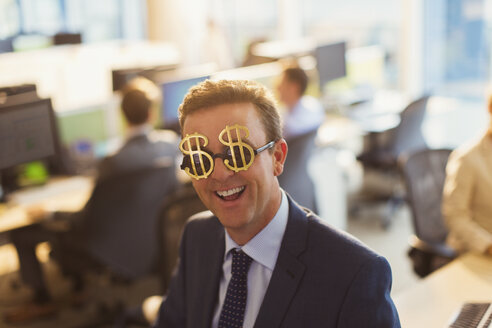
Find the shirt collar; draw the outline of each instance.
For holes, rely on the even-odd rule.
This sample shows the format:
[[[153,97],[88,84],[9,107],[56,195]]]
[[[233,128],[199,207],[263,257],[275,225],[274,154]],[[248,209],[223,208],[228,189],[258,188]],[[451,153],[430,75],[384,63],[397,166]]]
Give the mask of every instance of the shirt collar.
[[[235,243],[226,231],[225,238],[225,251],[224,258],[226,258],[230,250],[237,248],[240,248],[255,261],[268,268],[273,271],[274,269],[287,223],[289,210],[288,205],[288,200],[285,192],[281,190],[282,195],[280,207],[272,220],[261,231],[242,247]]]
[[[128,140],[138,136],[145,135],[149,134],[152,130],[152,128],[149,123],[145,123],[140,125],[134,126],[130,126],[127,131],[126,135],[126,139]]]

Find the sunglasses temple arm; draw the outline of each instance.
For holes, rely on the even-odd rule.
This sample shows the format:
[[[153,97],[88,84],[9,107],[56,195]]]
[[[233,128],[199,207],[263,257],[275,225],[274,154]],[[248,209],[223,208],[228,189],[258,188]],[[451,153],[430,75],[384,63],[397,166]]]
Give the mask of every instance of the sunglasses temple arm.
[[[256,155],[264,150],[272,147],[275,143],[276,142],[272,141],[263,146],[255,150],[254,151],[255,155]]]

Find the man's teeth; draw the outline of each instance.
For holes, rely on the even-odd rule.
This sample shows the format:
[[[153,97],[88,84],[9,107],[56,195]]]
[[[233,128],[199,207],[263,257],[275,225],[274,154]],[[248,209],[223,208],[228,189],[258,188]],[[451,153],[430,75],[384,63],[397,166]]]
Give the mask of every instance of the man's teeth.
[[[237,193],[241,192],[244,188],[244,186],[241,187],[233,188],[229,190],[223,191],[217,191],[217,194],[222,197],[226,197],[234,194]]]

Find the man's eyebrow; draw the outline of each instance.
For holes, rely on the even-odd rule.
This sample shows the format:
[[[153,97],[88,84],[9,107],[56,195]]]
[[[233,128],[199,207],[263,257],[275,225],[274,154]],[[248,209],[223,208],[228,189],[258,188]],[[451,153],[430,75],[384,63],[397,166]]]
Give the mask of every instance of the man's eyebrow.
[[[242,137],[241,139],[241,143],[244,143],[248,145],[253,147],[253,145],[251,141],[247,138]],[[233,140],[229,141],[232,143],[230,144],[235,143],[239,142],[238,141],[238,138],[230,138]],[[224,145],[224,147],[229,147],[228,145]]]

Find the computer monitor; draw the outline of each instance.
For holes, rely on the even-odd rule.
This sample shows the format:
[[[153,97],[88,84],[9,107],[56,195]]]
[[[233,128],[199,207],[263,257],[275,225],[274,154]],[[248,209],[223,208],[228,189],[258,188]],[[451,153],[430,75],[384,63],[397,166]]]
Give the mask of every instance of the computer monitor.
[[[76,44],[81,44],[82,42],[82,34],[80,33],[75,33],[59,32],[53,36],[53,44],[55,45]]]
[[[42,159],[46,159],[56,154],[57,150],[57,136],[53,110],[50,99],[36,99],[36,100],[24,103],[17,103],[13,105],[0,107],[0,169],[5,169],[20,164]]]
[[[325,84],[330,81],[346,76],[346,61],[345,57],[346,47],[346,43],[342,41],[343,42],[330,43],[322,45],[318,45],[315,50],[315,55],[317,63],[317,69],[319,77],[320,90],[323,91]]]
[[[113,91],[117,91],[122,89],[125,85],[133,79],[137,77],[144,77],[156,83],[156,76],[159,76],[161,73],[171,71],[175,69],[177,65],[159,65],[161,66],[145,67],[138,67],[119,69],[112,69],[112,87]]]
[[[160,85],[162,92],[162,107],[161,116],[164,128],[171,129],[179,133],[178,109],[189,89],[199,83],[210,78],[210,75],[200,75],[202,76],[197,76],[180,79],[163,81]]]
[[[12,37],[11,37],[4,39],[0,39],[0,53],[10,52],[14,52],[13,43],[14,38]]]

